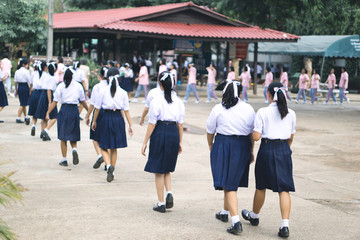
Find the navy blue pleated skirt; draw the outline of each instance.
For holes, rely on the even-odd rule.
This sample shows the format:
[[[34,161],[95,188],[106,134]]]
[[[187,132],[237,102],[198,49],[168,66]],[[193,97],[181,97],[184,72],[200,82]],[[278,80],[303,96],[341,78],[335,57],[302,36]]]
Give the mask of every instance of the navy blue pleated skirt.
[[[21,106],[26,106],[30,105],[28,103],[30,95],[30,89],[28,85],[28,83],[18,83],[18,88],[17,92],[19,97],[20,105]]]
[[[292,172],[292,160],[291,156],[292,152],[288,143],[284,141],[282,142],[270,142],[266,143],[262,142],[259,149],[256,161],[255,169],[256,189],[262,190],[263,189],[269,189],[275,192],[280,192],[284,191],[289,192],[294,192],[295,190]]]
[[[33,90],[29,99],[28,105],[29,105],[28,115],[33,116],[34,116],[37,110],[39,100],[41,93],[45,90]]]
[[[144,170],[148,172],[162,174],[174,172],[176,165],[178,156],[179,146],[179,141],[180,141],[178,129],[176,124],[171,125],[163,124],[157,124],[150,138],[149,155],[146,165]]]
[[[102,149],[112,149],[123,148],[127,147],[127,141],[126,137],[125,124],[121,111],[112,111],[104,110],[103,116],[101,120],[99,125],[96,126],[99,128],[100,134],[100,139],[99,144]]]
[[[44,119],[46,118],[46,114],[48,110],[49,103],[48,100],[47,90],[44,90],[40,95],[38,103],[37,109],[34,116],[39,119]],[[54,119],[57,118],[58,113],[57,108],[57,106],[55,106],[55,108],[50,112],[49,117],[50,119]],[[53,101],[53,91],[51,94],[51,98]]]
[[[249,136],[229,136],[220,134],[216,134],[214,144],[210,156],[211,168],[213,177],[213,181],[215,190],[237,191],[238,187],[248,187],[249,166],[251,159],[251,153],[252,147],[251,140]]]
[[[8,102],[7,95],[5,91],[4,85],[2,81],[0,79],[0,107],[8,106]]]
[[[100,142],[100,123],[103,116],[104,110],[102,109],[100,109],[96,122],[97,123],[97,127],[94,132],[90,126],[90,130],[90,139],[91,139],[95,141]],[[93,116],[91,122],[91,124],[89,125],[92,126],[94,114],[95,110],[93,112]]]
[[[78,108],[77,104],[62,104],[62,105],[58,114],[57,120],[58,134],[58,138],[59,140],[68,141],[80,141],[81,137],[80,136],[80,121]]]
[[[127,92],[132,92],[133,90],[133,79],[131,78],[122,78],[120,82],[120,87],[124,89]]]

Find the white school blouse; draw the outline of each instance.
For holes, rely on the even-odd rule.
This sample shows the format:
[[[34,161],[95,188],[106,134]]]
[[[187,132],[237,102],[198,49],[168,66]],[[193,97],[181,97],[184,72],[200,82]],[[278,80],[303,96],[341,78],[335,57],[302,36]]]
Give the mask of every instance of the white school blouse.
[[[14,77],[14,81],[20,83],[30,83],[30,74],[29,70],[25,69],[27,68],[22,67],[16,71]]]
[[[86,80],[84,72],[79,68],[78,67],[75,71],[75,73],[73,75],[73,80],[74,80],[81,83]]]
[[[296,132],[296,116],[294,110],[288,109],[289,113],[282,120],[276,102],[272,102],[268,107],[266,107],[259,109],[256,115],[254,131],[261,133],[261,138],[275,139],[279,139],[286,140],[290,138],[290,136]]]
[[[106,86],[100,89],[99,97],[94,106],[98,109],[111,110],[122,110],[126,111],[129,110],[129,102],[127,92],[118,86],[116,88],[116,92],[113,98],[111,95],[111,91],[110,90],[111,85]]]
[[[218,133],[224,135],[233,135],[246,136],[252,133],[254,126],[255,112],[253,108],[248,104],[239,100],[237,104],[231,108],[227,109],[221,104],[215,105],[210,114],[207,120],[207,133],[212,134]]]
[[[169,104],[165,99],[164,95],[159,95],[155,96],[153,100],[151,101],[149,111],[149,123],[154,124],[159,120],[162,121],[174,121],[181,124],[184,122],[185,111],[185,107],[183,103],[174,91],[172,91],[171,97],[173,102]]]
[[[94,86],[92,90],[90,102],[91,105],[95,106],[96,104],[99,100],[100,94],[100,90],[104,87],[108,86],[107,80],[102,80]]]
[[[57,87],[54,94],[54,100],[55,102],[59,102],[62,104],[77,104],[81,102],[85,101],[85,94],[83,88],[81,84],[73,80],[72,80],[68,87],[66,88],[64,82],[60,83]]]
[[[47,79],[48,77],[48,73],[46,72],[42,72],[42,74],[40,78],[39,73],[37,70],[35,73],[34,71],[34,75],[32,79],[31,83],[33,87],[33,89],[42,90],[44,90],[44,83]]]
[[[56,84],[57,78],[56,76],[52,76],[49,74],[48,73],[48,77],[44,82],[42,86],[43,90],[44,89],[55,91],[57,87],[57,82]]]
[[[164,92],[159,88],[161,87],[158,87],[151,89],[148,94],[146,98],[145,105],[146,108],[149,108],[150,106],[151,101],[155,98],[154,97],[161,95],[164,96]]]

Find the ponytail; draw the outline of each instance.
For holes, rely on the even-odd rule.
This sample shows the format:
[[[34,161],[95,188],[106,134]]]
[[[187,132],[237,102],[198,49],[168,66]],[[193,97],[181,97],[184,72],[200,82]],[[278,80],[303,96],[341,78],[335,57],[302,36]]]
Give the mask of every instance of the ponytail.
[[[109,68],[107,67],[102,67],[100,70],[100,74],[103,79],[107,79],[108,75],[108,72]]]
[[[26,58],[20,58],[18,62],[17,70],[18,69],[19,69],[24,66],[28,64],[28,59]]]
[[[116,93],[117,85],[116,87],[117,76],[113,76],[115,77],[112,77],[111,81],[111,85],[110,90],[111,96],[113,99]]]
[[[163,88],[164,90],[164,97],[168,104],[172,103],[173,101],[171,96],[174,85],[174,80],[172,75],[169,71],[165,71],[161,73],[158,78],[159,82]]]
[[[72,80],[73,74],[73,70],[69,68],[68,68],[65,70],[64,77],[65,88],[67,88],[70,84]]]
[[[54,76],[54,74],[57,68],[57,64],[55,62],[51,62],[49,63],[48,64],[48,71],[51,76]]]
[[[76,70],[78,70],[76,69],[80,67],[80,62],[78,61],[73,61],[73,69]]]
[[[39,73],[39,77],[41,78],[43,72],[47,65],[45,61],[39,61],[38,64],[38,69],[37,69]]]
[[[239,99],[239,95],[242,91],[242,86],[239,82],[233,81],[229,81],[231,82],[228,82],[223,91],[222,102],[222,106],[228,109],[234,106],[238,103]]]
[[[269,91],[273,98],[274,102],[276,102],[281,118],[282,119],[286,117],[289,111],[288,112],[287,101],[285,95],[286,94],[285,90],[280,82],[274,82],[269,85]]]

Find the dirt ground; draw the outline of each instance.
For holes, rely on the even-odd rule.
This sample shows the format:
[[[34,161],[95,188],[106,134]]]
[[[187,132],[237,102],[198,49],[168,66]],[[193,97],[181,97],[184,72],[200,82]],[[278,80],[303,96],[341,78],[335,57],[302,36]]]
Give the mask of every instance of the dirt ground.
[[[185,131],[183,142],[183,154],[179,157],[176,170],[172,177],[175,206],[165,214],[153,212],[152,207],[157,201],[153,175],[142,171],[147,159],[140,154],[140,150],[146,129],[138,124],[143,107],[142,103],[132,103],[130,111],[134,122],[134,136],[128,139],[129,148],[118,150],[118,161],[115,173],[115,180],[111,183],[106,183],[106,175],[102,167],[96,170],[91,167],[97,158],[89,137],[89,128],[81,121],[82,140],[78,145],[80,164],[76,166],[62,167],[57,164],[61,159],[59,140],[56,139],[56,125],[50,132],[53,141],[41,142],[38,122],[36,137],[30,137],[30,126],[15,123],[18,104],[18,99],[9,98],[10,105],[0,112],[0,119],[5,120],[0,126],[0,161],[9,163],[0,166],[1,173],[17,171],[13,178],[27,188],[22,204],[16,204],[6,209],[0,207],[0,215],[22,240],[49,239],[76,239],[228,239],[278,239],[277,233],[281,220],[277,194],[268,191],[266,201],[260,216],[260,226],[254,227],[242,220],[244,232],[239,236],[227,234],[226,229],[231,223],[221,223],[213,217],[222,207],[223,193],[213,190],[205,128],[207,117],[214,105],[205,103],[206,88],[200,88],[201,102],[195,105],[193,96],[186,105]],[[293,104],[288,105],[297,113],[297,130],[292,148],[293,152],[294,176],[296,192],[292,194],[292,207],[290,223],[290,231],[291,239],[360,239],[360,95],[350,95],[351,104],[337,105],[327,105]],[[242,188],[238,191],[239,209],[251,208],[254,189],[254,164],[250,169],[249,188]],[[250,95],[250,102],[255,110],[265,106],[262,96],[261,88],[257,96]],[[256,153],[259,146],[256,142]],[[180,97],[185,93],[180,91]]]

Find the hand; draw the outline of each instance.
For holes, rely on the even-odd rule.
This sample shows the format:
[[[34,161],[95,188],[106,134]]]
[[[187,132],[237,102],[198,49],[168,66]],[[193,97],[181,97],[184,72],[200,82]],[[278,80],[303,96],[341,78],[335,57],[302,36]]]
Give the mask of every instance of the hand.
[[[181,144],[180,142],[179,147],[178,155],[182,153],[182,142]]]
[[[130,125],[128,131],[130,136],[132,137],[133,135],[133,130],[131,126]]]
[[[14,95],[15,95],[16,98],[18,96],[18,92],[16,90]]]
[[[139,80],[139,78],[137,78],[136,77],[135,82],[138,82]]]
[[[140,120],[140,124],[139,122],[140,126],[142,126],[144,125],[144,119],[142,117]]]
[[[144,143],[141,150],[141,154],[144,156],[146,156],[145,150],[146,152],[147,145],[148,144]]]
[[[90,124],[90,122],[89,117],[85,117],[85,122],[88,127]]]
[[[49,113],[46,113],[46,115],[45,120],[49,120]]]
[[[254,162],[255,161],[254,154],[255,153],[251,152],[251,157],[250,164]]]
[[[93,131],[95,131],[96,127],[96,121],[93,121],[92,128]]]
[[[211,151],[213,146],[213,142],[210,146],[209,144],[209,150]]]

